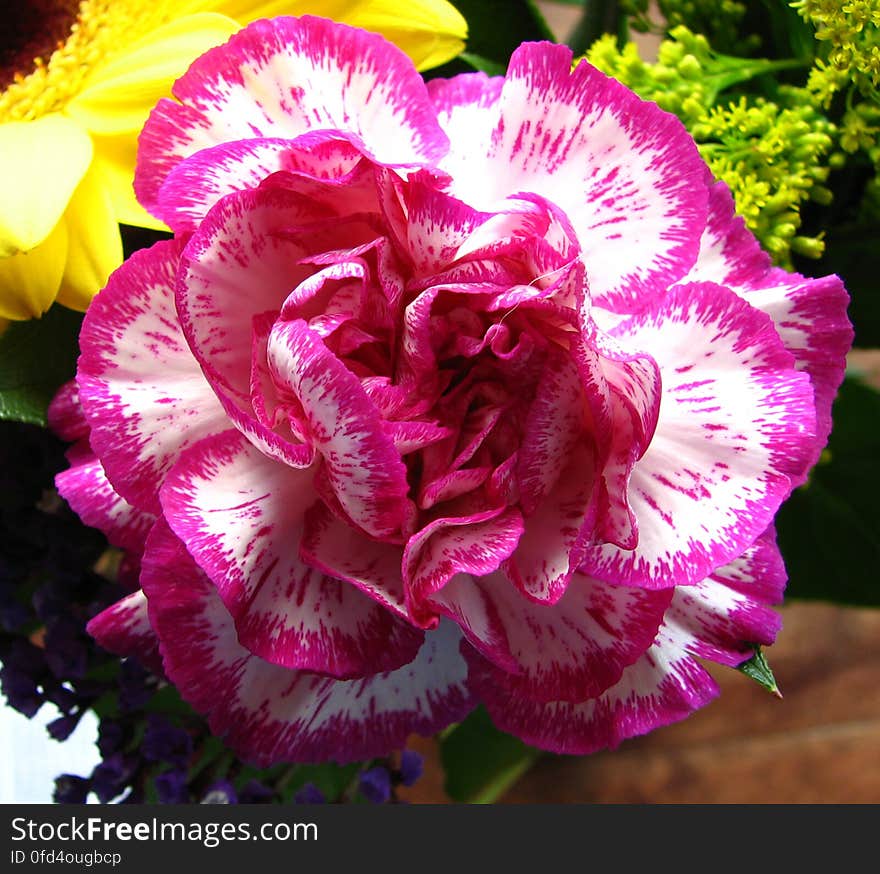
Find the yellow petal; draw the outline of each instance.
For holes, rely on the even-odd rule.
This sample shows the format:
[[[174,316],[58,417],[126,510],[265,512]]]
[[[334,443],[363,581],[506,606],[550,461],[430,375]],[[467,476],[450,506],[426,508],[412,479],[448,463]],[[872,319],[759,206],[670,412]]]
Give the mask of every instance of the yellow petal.
[[[102,176],[102,183],[111,198],[116,220],[121,223],[163,231],[169,230],[166,225],[146,212],[136,199],[133,187],[133,179],[137,149],[137,134],[133,132],[112,137],[95,136],[93,139],[95,151],[93,166]]]
[[[467,22],[454,6],[445,0],[413,0],[403,3],[398,0],[266,0],[256,3],[251,0],[214,0],[204,5],[246,24],[254,19],[284,14],[297,15],[311,14],[321,16],[383,34],[408,54],[420,70],[441,64],[453,58],[463,50],[467,32]]]
[[[58,302],[74,310],[85,311],[94,296],[106,283],[110,273],[122,263],[123,251],[121,239],[110,194],[103,185],[103,179],[99,168],[91,167],[74,193],[64,217],[68,231],[68,254],[59,292],[57,298]]]
[[[0,259],[31,250],[46,239],[58,223],[74,190],[87,170],[92,156],[92,143],[87,133],[76,122],[57,114],[51,114],[34,121],[0,123]]]
[[[0,259],[0,318],[23,320],[41,316],[55,300],[61,281],[67,256],[68,240],[66,222],[62,219],[42,243],[28,251]]]
[[[154,105],[161,97],[169,96],[173,82],[184,73],[194,59],[212,47],[223,43],[240,27],[234,20],[219,14],[207,12],[180,17],[156,29],[113,57],[111,61],[98,67],[79,93],[67,106],[66,112],[95,134],[110,135],[139,130]]]

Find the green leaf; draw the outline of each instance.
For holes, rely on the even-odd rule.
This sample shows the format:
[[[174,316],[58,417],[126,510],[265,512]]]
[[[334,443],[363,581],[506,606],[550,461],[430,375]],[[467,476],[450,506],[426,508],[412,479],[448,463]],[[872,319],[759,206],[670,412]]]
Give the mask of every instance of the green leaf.
[[[188,781],[191,782],[197,777],[209,766],[218,761],[223,754],[228,751],[224,744],[219,738],[212,736],[208,736],[201,744],[195,763],[189,770],[188,777]]]
[[[4,419],[45,426],[48,405],[57,389],[74,375],[78,350],[77,340],[83,316],[56,304],[40,319],[12,323],[0,338],[0,419]]]
[[[772,671],[760,647],[756,646],[753,656],[749,660],[738,666],[738,670],[758,683],[768,691],[781,698],[782,696]]]
[[[490,76],[495,76],[504,75],[506,68],[505,66],[496,62],[468,52],[463,52],[458,56],[460,60],[464,61],[474,68],[475,70],[484,72]]]
[[[778,542],[786,563],[789,579],[785,597],[822,600],[853,605],[880,606],[880,526],[878,522],[877,501],[880,494],[880,428],[880,394],[855,378],[847,378],[842,385],[833,409],[834,426],[828,446],[806,485],[795,491],[777,515]]]
[[[492,803],[520,778],[541,754],[538,750],[528,747],[519,740],[498,730],[492,723],[486,710],[480,707],[442,738],[440,745],[441,759],[446,775],[445,791],[453,801],[472,803]]]
[[[830,225],[825,238],[825,256],[810,266],[812,276],[835,272],[842,278],[851,297],[851,302],[848,313],[855,330],[855,345],[861,347],[880,347],[880,295],[877,288],[877,277],[880,273],[880,248],[877,244],[877,232],[876,223]],[[835,186],[835,199],[845,200],[845,195]]]
[[[466,49],[467,54],[496,64],[502,71],[506,70],[510,55],[522,42],[554,39],[536,4],[530,0],[453,0],[453,4],[467,20],[469,31]],[[430,72],[430,77],[446,77],[465,72],[472,72],[472,65],[462,60],[457,59]]]
[[[144,707],[145,711],[152,713],[160,713],[167,716],[190,717],[195,715],[195,711],[180,695],[176,687],[167,683],[157,690]]]

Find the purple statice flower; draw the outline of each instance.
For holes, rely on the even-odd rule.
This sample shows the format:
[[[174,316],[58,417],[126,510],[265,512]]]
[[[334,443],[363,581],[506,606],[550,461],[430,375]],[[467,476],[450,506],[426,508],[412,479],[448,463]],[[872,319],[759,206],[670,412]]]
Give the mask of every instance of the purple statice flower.
[[[174,725],[161,715],[151,714],[147,718],[147,725],[140,749],[145,759],[157,762],[163,762],[183,766],[187,764],[192,754],[193,744],[191,735],[184,730]]]
[[[402,785],[409,787],[416,783],[422,774],[424,765],[423,758],[418,752],[406,749],[402,752],[399,770],[399,778]]]
[[[150,699],[155,688],[155,677],[135,659],[129,658],[123,662],[118,683],[119,691],[119,705],[122,712],[140,711]]]
[[[104,718],[99,722],[97,748],[104,759],[120,750],[126,737],[126,731],[123,723],[108,718]]]
[[[84,631],[84,624],[69,616],[56,616],[47,621],[45,639],[45,655],[47,664],[54,675],[59,678],[71,678],[78,679],[84,677],[88,668],[90,642]]]
[[[50,722],[47,726],[47,730],[50,736],[57,741],[64,741],[71,735],[78,725],[84,712],[78,710],[77,712],[61,716]]]
[[[359,785],[360,791],[367,800],[373,803],[386,803],[391,799],[392,783],[391,773],[386,766],[375,766],[360,774]]]
[[[160,803],[167,804],[186,803],[190,801],[190,796],[187,784],[187,772],[182,769],[171,769],[155,777],[155,785]]]
[[[126,756],[120,753],[115,753],[105,759],[95,767],[91,775],[91,786],[101,803],[107,803],[123,793],[138,767],[138,759],[133,756]]]
[[[86,802],[91,785],[88,779],[73,774],[62,774],[55,779],[55,787],[53,793],[53,800],[58,803],[82,804]]]

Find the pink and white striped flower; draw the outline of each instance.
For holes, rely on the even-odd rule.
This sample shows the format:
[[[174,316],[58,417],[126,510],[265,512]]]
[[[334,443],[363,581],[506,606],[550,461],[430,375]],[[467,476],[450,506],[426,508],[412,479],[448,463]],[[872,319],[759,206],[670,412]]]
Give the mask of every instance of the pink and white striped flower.
[[[577,753],[591,751],[680,718],[712,699],[717,690],[697,657],[735,665],[775,637],[785,576],[772,531],[774,513],[816,460],[830,430],[830,409],[851,340],[845,291],[837,276],[814,280],[772,268],[738,217],[724,184],[713,183],[681,123],[553,45],[523,44],[503,79],[476,74],[424,84],[404,55],[379,37],[313,17],[256,22],[198,60],[154,111],[141,136],[136,188],[143,205],[175,230],[176,238],[134,255],[112,278],[86,315],[77,383],[84,421],[70,393],[52,411],[71,436],[87,435],[58,486],[83,518],[141,557],[141,588],[92,622],[97,640],[121,654],[161,655],[167,677],[243,755],[257,762],[366,758],[402,745],[410,732],[433,733],[483,702],[499,726],[542,748]]]

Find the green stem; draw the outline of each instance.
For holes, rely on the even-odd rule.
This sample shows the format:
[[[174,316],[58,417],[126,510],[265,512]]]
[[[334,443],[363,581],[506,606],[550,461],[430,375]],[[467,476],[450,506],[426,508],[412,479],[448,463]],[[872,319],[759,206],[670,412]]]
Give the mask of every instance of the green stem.
[[[703,79],[704,83],[712,86],[712,90],[708,92],[708,105],[713,104],[717,98],[718,94],[730,87],[763,75],[781,70],[805,68],[810,65],[803,61],[796,59],[768,60],[751,61],[744,63],[737,63],[737,59],[720,56],[719,60],[732,62],[723,72],[711,74]]]

